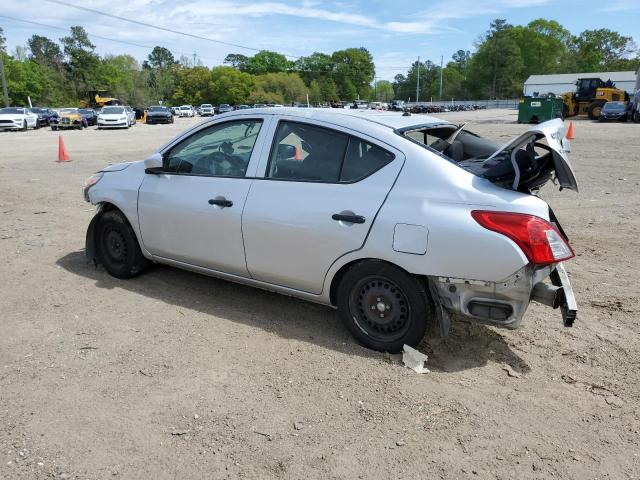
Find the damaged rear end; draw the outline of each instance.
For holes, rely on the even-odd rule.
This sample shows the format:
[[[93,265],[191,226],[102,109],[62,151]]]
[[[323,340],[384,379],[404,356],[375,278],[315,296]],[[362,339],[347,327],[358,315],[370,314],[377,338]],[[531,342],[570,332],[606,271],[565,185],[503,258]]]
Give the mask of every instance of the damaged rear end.
[[[567,237],[550,207],[547,218],[521,212],[509,211],[507,204],[472,209],[470,214],[477,225],[498,235],[505,236],[516,245],[526,258],[524,267],[498,282],[444,276],[430,277],[431,294],[439,301],[441,324],[445,333],[449,330],[451,315],[460,315],[475,320],[508,328],[518,328],[530,302],[535,301],[561,311],[564,326],[572,326],[577,316],[577,306],[573,290],[563,263],[575,256]],[[570,149],[562,120],[556,119],[533,127],[503,146],[499,146],[459,126],[443,124],[416,129],[408,129],[400,133],[428,147],[465,170],[502,188],[528,195],[537,195],[540,188],[551,181],[563,189],[578,190],[577,182],[567,155]]]

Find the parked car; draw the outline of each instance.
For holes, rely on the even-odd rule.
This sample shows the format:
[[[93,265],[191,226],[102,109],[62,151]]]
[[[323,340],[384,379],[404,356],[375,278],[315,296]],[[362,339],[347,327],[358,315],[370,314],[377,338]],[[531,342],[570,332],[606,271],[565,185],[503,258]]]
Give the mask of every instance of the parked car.
[[[140,120],[144,118],[144,114],[146,109],[143,107],[133,107],[133,112],[134,110],[136,120]]]
[[[552,177],[560,188],[578,190],[567,154],[563,121],[553,120],[533,127],[501,147],[458,126],[433,118],[348,110],[306,110],[284,109],[241,110],[216,117],[182,133],[145,160],[112,165],[87,180],[84,198],[99,207],[86,232],[87,259],[102,264],[113,277],[130,278],[140,274],[153,261],[291,295],[337,308],[346,327],[363,345],[387,352],[420,343],[431,324],[447,332],[451,319],[457,316],[510,328],[519,327],[530,300],[561,309],[566,326],[572,325],[578,311],[563,262],[575,256],[553,210],[534,193]]]
[[[135,112],[132,107],[128,106],[124,106],[128,119],[129,123],[129,126],[133,126],[137,123],[136,118],[136,116]]]
[[[235,108],[235,110],[240,110],[252,108],[250,106],[245,104],[240,104],[242,105],[237,105]]]
[[[400,100],[393,100],[391,103],[391,110],[394,111],[404,111],[406,107],[406,105],[404,101]]]
[[[168,123],[174,123],[174,119],[172,114],[169,108],[162,106],[152,106],[148,108],[147,113],[146,124]]]
[[[215,112],[214,108],[212,104],[203,104],[198,108],[200,108],[199,115],[202,116],[213,116]]]
[[[170,109],[173,115],[176,116],[179,114],[179,108],[181,107],[174,106],[172,107],[170,107]]]
[[[218,107],[217,112],[221,114],[233,111],[233,107],[228,104],[220,104]]]
[[[266,104],[258,103],[259,104],[255,104],[254,103],[253,108],[264,108],[268,106]]]
[[[78,108],[62,108],[59,112],[57,117],[50,118],[50,125],[52,130],[73,129],[77,129],[81,130],[84,128],[89,127],[87,121],[83,116]]]
[[[195,116],[195,112],[192,106],[188,105],[184,105],[179,107],[178,112],[178,116],[181,117],[193,117]]]
[[[38,126],[40,127],[45,126],[49,126],[51,117],[58,117],[58,113],[49,108],[43,107],[34,107],[30,109],[32,113],[36,114],[38,117]]]
[[[128,129],[131,125],[130,121],[130,117],[124,106],[104,106],[98,116],[97,123],[98,129],[111,128],[124,128]]]
[[[21,130],[25,131],[29,128],[33,128],[35,129],[39,128],[38,115],[27,108],[19,107],[7,107],[3,108],[0,108],[0,130]]]
[[[92,109],[79,109],[79,112],[86,121],[86,124],[89,126],[97,125],[97,119],[98,115],[96,111]]]
[[[613,120],[626,122],[628,117],[628,110],[626,102],[618,101],[608,101],[602,106],[600,114],[598,120],[600,122]]]

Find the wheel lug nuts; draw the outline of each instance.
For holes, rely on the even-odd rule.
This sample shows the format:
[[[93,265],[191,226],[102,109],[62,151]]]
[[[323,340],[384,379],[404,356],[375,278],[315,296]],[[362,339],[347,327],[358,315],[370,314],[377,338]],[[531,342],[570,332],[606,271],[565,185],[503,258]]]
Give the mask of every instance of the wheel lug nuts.
[[[375,310],[376,307],[373,305],[371,306],[371,310]]]
[[[384,314],[380,314],[380,318],[384,318],[386,316]]]

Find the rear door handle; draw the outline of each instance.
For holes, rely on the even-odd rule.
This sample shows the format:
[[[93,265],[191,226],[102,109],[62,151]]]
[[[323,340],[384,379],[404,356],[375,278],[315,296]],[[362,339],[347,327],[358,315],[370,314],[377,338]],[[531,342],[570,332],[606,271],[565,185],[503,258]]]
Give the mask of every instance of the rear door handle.
[[[219,206],[224,208],[225,207],[231,207],[233,206],[233,202],[223,197],[217,197],[213,199],[209,199],[208,203],[211,205]]]
[[[359,215],[351,214],[346,214],[338,213],[332,215],[332,219],[336,221],[345,221],[343,222],[362,224],[366,221],[365,217]]]

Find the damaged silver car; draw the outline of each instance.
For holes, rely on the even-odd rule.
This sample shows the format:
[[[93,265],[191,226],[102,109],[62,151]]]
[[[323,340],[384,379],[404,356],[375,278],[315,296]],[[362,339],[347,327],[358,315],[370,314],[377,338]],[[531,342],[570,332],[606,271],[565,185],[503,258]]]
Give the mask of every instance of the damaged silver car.
[[[577,190],[577,183],[567,156],[569,148],[560,119],[535,126],[502,147],[457,125],[426,116],[405,116],[399,113],[286,109],[240,110],[215,117],[179,135],[145,160],[110,166],[87,180],[84,197],[99,208],[87,231],[86,250],[89,261],[102,264],[113,277],[130,278],[142,273],[151,263],[162,263],[336,307],[345,325],[358,341],[374,350],[399,351],[405,343],[416,347],[431,324],[446,333],[453,319],[460,316],[509,328],[519,327],[531,300],[560,309],[565,326],[573,325],[578,309],[563,263],[574,256],[567,237],[548,204],[535,194],[549,180],[564,189]]]

